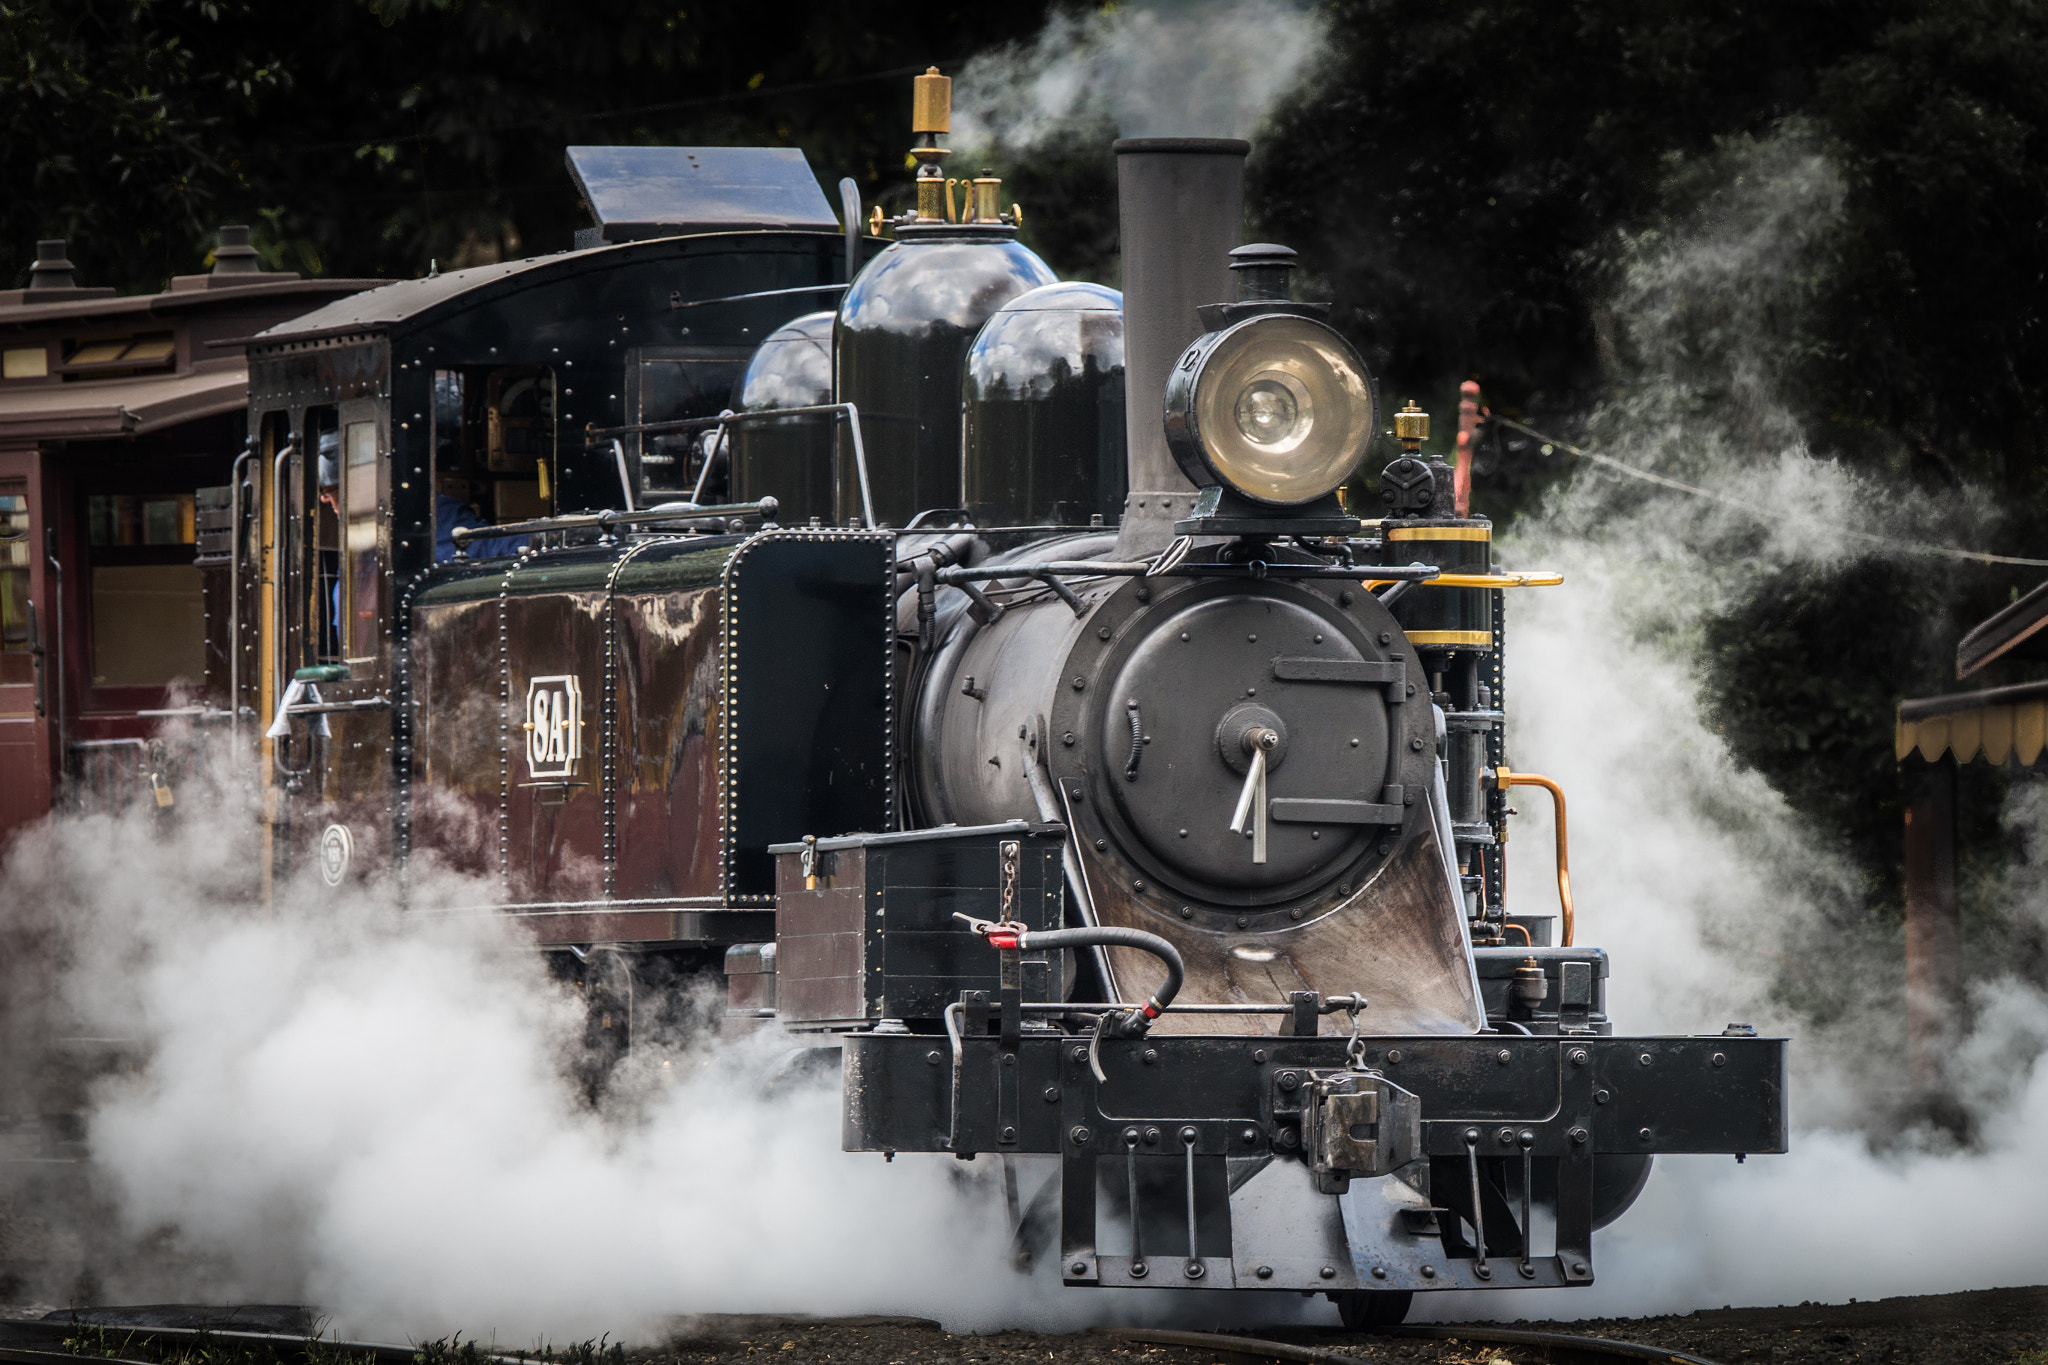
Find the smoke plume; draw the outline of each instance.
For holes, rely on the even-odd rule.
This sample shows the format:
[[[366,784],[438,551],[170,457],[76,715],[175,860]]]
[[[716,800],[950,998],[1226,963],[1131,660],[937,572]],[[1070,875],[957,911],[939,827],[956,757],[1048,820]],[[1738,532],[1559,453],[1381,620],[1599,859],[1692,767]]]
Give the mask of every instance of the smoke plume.
[[[293,883],[269,913],[246,897],[254,840],[223,846],[221,830],[255,827],[247,801],[195,778],[180,785],[177,813],[57,819],[15,844],[0,891],[11,948],[35,940],[36,959],[10,958],[9,985],[48,971],[54,989],[10,1017],[10,1058],[95,1036],[127,1059],[89,1084],[86,1140],[106,1220],[58,1230],[74,1243],[86,1295],[105,1301],[301,1302],[320,1306],[339,1331],[389,1339],[463,1331],[515,1347],[601,1334],[649,1336],[668,1315],[715,1311],[939,1311],[971,1323],[994,1301],[1002,1223],[985,1217],[975,1168],[844,1155],[838,1151],[836,1087],[795,1070],[787,1040],[646,1039],[593,1106],[578,1065],[585,1009],[502,924],[443,911],[489,899],[457,878],[422,877],[406,912],[378,885],[341,893]]]
[[[1927,573],[1927,562],[1872,549],[1883,536],[1982,543],[1992,515],[1981,497],[1966,493],[1934,501],[1815,456],[1779,386],[1842,227],[1842,180],[1807,130],[1794,123],[1770,138],[1736,140],[1678,172],[1690,209],[1656,231],[1619,237],[1607,256],[1605,325],[1614,356],[1614,397],[1586,418],[1586,446],[1702,487],[1722,500],[1686,496],[1586,466],[1499,545],[1504,565],[1563,569],[1565,587],[1509,595],[1510,762],[1559,778],[1569,795],[1578,940],[1612,952],[1609,1008],[1618,1032],[1711,1032],[1734,1020],[1791,1038],[1792,1151],[1784,1156],[1663,1158],[1639,1205],[1598,1239],[1595,1289],[1524,1295],[1511,1314],[1572,1317],[1907,1294],[2043,1282],[2048,1254],[2029,1211],[2048,1203],[2048,1189],[2027,1139],[2048,1117],[2048,996],[2040,982],[1992,971],[1973,982],[1968,1026],[1945,1058],[1943,1084],[1975,1122],[1970,1144],[1922,1120],[1906,1070],[1901,939],[1861,908],[1865,890],[1798,809],[1734,760],[1700,705],[1701,623],[1773,574],[1857,567],[1872,574]],[[2017,785],[2005,814],[2024,856],[2002,892],[2016,931],[2039,936],[2048,919],[2040,859],[2048,850],[2048,806],[2038,785]],[[1554,903],[1547,803],[1518,799],[1510,899],[1526,910]],[[1506,1306],[1473,1295],[1425,1304],[1432,1316],[1495,1316]],[[1967,1234],[1948,1218],[1971,1209]]]
[[[1176,136],[1250,137],[1277,103],[1309,79],[1325,47],[1326,21],[1315,9],[1282,0],[1167,0],[1055,12],[1035,39],[978,55],[967,64],[955,85],[954,144],[963,149],[987,148],[1015,155],[1066,136],[1099,136],[1106,125],[1123,137]]]

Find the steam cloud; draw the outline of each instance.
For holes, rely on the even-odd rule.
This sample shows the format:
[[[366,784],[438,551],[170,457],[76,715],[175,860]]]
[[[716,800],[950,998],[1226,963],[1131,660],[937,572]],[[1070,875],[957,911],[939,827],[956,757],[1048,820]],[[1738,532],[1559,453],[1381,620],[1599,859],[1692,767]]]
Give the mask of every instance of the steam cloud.
[[[1251,136],[1278,101],[1309,79],[1326,44],[1327,23],[1318,11],[1283,0],[1184,0],[1180,3],[1141,3],[1095,8],[1082,13],[1055,12],[1036,39],[978,55],[967,64],[955,85],[954,143],[963,149],[987,147],[1017,154],[1064,136],[1096,136],[1107,123],[1121,136]]]
[[[1509,595],[1510,761],[1558,778],[1571,796],[1572,870],[1580,940],[1612,952],[1609,1010],[1619,1032],[1712,1031],[1733,1020],[1791,1037],[1792,1152],[1736,1164],[1726,1157],[1663,1157],[1639,1205],[1599,1238],[1596,1287],[1528,1294],[1508,1312],[1573,1317],[1950,1291],[2048,1280],[2048,1252],[2030,1212],[2048,1203],[2048,1188],[2027,1136],[2048,1121],[2048,996],[2041,983],[1998,974],[1973,982],[1970,1026],[1948,1056],[1943,1082],[1978,1123],[1973,1147],[1916,1121],[1906,1069],[1900,939],[1862,917],[1851,870],[1833,861],[1794,810],[1755,773],[1741,770],[1699,711],[1696,656],[1701,622],[1775,571],[1842,565],[1872,551],[1844,531],[1980,542],[1991,514],[1981,497],[1963,493],[1943,502],[1893,489],[1812,454],[1775,381],[1789,366],[1790,324],[1813,299],[1842,219],[1843,183],[1808,131],[1795,123],[1769,139],[1734,141],[1686,170],[1699,208],[1670,227],[1616,241],[1606,319],[1616,358],[1616,396],[1589,417],[1588,446],[1773,513],[1768,523],[1724,503],[1684,497],[1588,466],[1499,545],[1504,565],[1563,569],[1565,587]],[[2020,784],[2005,811],[2025,855],[2002,894],[2021,933],[2048,928],[2048,806],[2038,785]],[[1554,903],[1547,803],[1522,800],[1511,862],[1511,902],[1528,909]],[[1468,1295],[1429,1302],[1432,1316],[1485,1318],[1504,1311],[1499,1302]],[[1925,562],[1872,557],[1869,572],[1926,572]],[[1957,1209],[1972,1210],[1967,1233],[1948,1221]]]
[[[512,1345],[654,1331],[658,1318],[693,1312],[934,1310],[945,1296],[956,1319],[973,1323],[1008,1277],[994,1273],[1003,1225],[966,1212],[989,1207],[947,1163],[884,1163],[838,1152],[836,1091],[787,1077],[787,1042],[766,1039],[714,1048],[655,1038],[622,1068],[602,1109],[587,1104],[573,1065],[584,1031],[582,1005],[500,926],[437,914],[435,906],[484,899],[455,879],[426,879],[417,907],[401,917],[377,887],[340,897],[315,886],[290,887],[276,916],[251,908],[220,883],[250,847],[223,858],[218,830],[252,813],[196,782],[180,792],[180,821],[95,818],[52,823],[15,848],[1,895],[17,943],[30,915],[64,970],[39,1022],[14,1018],[13,1052],[30,1027],[135,1040],[141,1067],[102,1077],[91,1093],[90,1150],[119,1221],[90,1256],[107,1300],[305,1301],[323,1306],[338,1330],[385,1338],[469,1331]]]

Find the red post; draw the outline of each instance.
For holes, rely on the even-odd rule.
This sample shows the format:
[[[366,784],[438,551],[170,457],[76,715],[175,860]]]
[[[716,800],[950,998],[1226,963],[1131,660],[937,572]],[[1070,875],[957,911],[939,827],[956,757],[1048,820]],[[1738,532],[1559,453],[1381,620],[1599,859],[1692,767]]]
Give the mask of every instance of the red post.
[[[1464,518],[1470,516],[1471,468],[1474,442],[1480,419],[1480,387],[1476,381],[1468,380],[1461,384],[1458,412],[1458,430],[1455,461],[1454,488],[1457,515]]]
[[[1956,762],[1946,753],[1938,761],[1905,763],[1904,866],[1906,997],[1909,1066],[1914,1083],[1923,1093],[1938,1090],[1944,1052],[1958,1024],[1962,1000],[1958,950],[1958,910],[1954,841]]]

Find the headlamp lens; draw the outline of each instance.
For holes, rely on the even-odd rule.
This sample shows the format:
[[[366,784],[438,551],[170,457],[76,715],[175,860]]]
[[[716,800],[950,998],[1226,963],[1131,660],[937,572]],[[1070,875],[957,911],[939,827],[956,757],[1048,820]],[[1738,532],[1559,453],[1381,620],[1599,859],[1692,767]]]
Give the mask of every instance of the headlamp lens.
[[[1375,425],[1370,381],[1355,351],[1337,332],[1319,321],[1292,314],[1268,314],[1241,321],[1213,340],[1196,343],[1206,350],[1188,381],[1177,380],[1168,405],[1183,415],[1169,430],[1170,442],[1177,428],[1188,450],[1220,482],[1257,501],[1278,506],[1302,505],[1327,495],[1348,479],[1365,453]]]
[[[1265,448],[1300,440],[1313,425],[1313,404],[1303,386],[1290,375],[1268,372],[1255,378],[1244,387],[1235,406],[1236,425],[1247,440]]]

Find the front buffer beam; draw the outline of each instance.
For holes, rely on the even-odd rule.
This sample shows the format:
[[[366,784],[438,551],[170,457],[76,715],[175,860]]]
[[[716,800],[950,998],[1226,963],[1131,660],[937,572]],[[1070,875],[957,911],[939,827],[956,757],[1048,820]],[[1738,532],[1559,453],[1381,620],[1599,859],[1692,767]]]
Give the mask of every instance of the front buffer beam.
[[[1589,1284],[1602,1167],[1645,1170],[1644,1157],[1661,1153],[1778,1153],[1786,1150],[1786,1041],[1739,1034],[1696,1036],[1499,1035],[1376,1037],[1158,1035],[1092,1040],[1013,1026],[1008,1035],[968,1028],[956,1047],[946,1036],[865,1032],[845,1037],[843,1143],[847,1151],[1058,1156],[1062,1276],[1067,1283],[1320,1290],[1475,1289]],[[1529,1216],[1533,1202],[1549,1209],[1554,1237]]]

